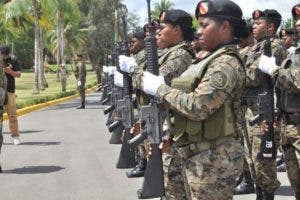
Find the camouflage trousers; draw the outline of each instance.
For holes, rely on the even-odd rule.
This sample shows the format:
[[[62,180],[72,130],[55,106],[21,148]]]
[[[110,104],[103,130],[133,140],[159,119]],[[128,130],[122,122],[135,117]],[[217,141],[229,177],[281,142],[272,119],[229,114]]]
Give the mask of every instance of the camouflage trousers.
[[[173,199],[179,200],[183,199],[194,200],[228,200],[233,199],[233,190],[235,186],[235,181],[242,171],[243,165],[243,147],[238,141],[231,139],[233,140],[228,140],[208,150],[203,151],[189,158],[178,156],[182,154],[175,151],[172,155],[172,159],[167,159],[169,162],[167,166],[164,158],[164,167],[168,167],[167,177],[165,177],[166,194],[166,199]]]
[[[295,193],[296,200],[300,199],[300,125],[297,127],[293,125],[287,125],[286,123],[282,123],[281,142],[283,151],[284,159],[286,163],[288,177],[290,181],[292,187]]]
[[[85,102],[85,85],[83,82],[81,86],[78,86],[79,95],[81,100],[81,102]]]
[[[277,172],[276,159],[258,159],[257,156],[259,153],[262,139],[262,135],[260,131],[259,125],[249,126],[247,121],[253,117],[252,111],[249,108],[246,115],[247,123],[247,130],[244,136],[245,153],[248,164],[249,165],[252,178],[256,186],[260,187],[270,193],[273,193],[281,185],[277,178]],[[275,136],[275,140],[276,150],[279,145],[280,137],[280,130],[276,129],[274,132]]]
[[[183,177],[182,168],[182,161],[179,155],[174,146],[172,146],[169,150],[168,152],[162,154],[163,162],[164,180],[165,192],[165,196],[167,200],[186,200],[187,198],[186,192],[184,187],[184,183],[185,177]]]

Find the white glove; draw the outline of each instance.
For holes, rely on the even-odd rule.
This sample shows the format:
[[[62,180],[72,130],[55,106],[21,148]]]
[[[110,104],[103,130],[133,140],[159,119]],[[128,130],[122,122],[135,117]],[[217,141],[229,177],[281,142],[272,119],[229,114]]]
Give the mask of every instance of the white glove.
[[[104,73],[108,73],[108,69],[110,69],[106,66],[103,66],[103,71]]]
[[[260,59],[258,68],[263,72],[271,76],[273,72],[277,70],[280,67],[276,65],[275,57],[270,57],[263,55],[262,55]]]
[[[287,50],[289,54],[293,52],[294,50],[295,52],[296,47],[295,46],[291,46],[291,47],[287,49]]]
[[[119,58],[119,63],[121,71],[128,73],[132,73],[134,69],[135,66],[137,66],[137,64],[134,58],[133,57],[129,57],[122,55],[120,55]]]
[[[78,88],[79,87],[82,85],[81,81],[78,81],[77,84]]]
[[[108,75],[114,75],[116,71],[116,67],[114,66],[110,66],[108,71]]]
[[[159,87],[163,84],[165,84],[165,81],[163,76],[158,76],[154,75],[149,72],[145,71],[143,75],[143,84],[144,88],[143,90],[148,94],[155,96],[157,95],[157,91]]]
[[[114,77],[114,84],[119,87],[123,87],[123,74],[119,73],[121,72],[116,71]]]

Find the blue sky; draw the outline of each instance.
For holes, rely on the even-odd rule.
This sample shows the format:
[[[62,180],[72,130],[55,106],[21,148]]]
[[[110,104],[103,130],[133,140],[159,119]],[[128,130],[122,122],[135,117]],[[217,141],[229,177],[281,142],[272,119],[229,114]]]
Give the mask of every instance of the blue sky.
[[[299,0],[232,0],[235,2],[240,6],[243,11],[245,17],[251,17],[252,12],[257,9],[263,10],[266,9],[275,9],[279,12],[280,12],[283,17],[283,19],[286,19],[291,17],[291,11],[292,7],[298,3],[299,3]],[[146,0],[123,0],[123,3],[126,4],[129,11],[134,13],[140,16],[140,23],[143,24],[147,21],[147,5]],[[199,1],[200,0],[169,0],[175,4],[174,8],[181,9],[182,9],[194,15],[194,11],[196,6]],[[160,2],[160,0],[151,0],[151,6],[153,9],[153,3],[158,2]]]

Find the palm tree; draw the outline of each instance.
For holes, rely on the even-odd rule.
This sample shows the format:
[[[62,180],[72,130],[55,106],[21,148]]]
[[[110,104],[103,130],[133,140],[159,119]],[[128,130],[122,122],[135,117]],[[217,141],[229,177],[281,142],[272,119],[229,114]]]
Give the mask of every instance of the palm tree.
[[[174,3],[169,0],[161,0],[160,2],[156,3],[154,3],[154,10],[152,12],[152,17],[153,19],[157,19],[159,18],[159,14],[162,12],[160,11],[167,10],[171,9],[174,5]]]

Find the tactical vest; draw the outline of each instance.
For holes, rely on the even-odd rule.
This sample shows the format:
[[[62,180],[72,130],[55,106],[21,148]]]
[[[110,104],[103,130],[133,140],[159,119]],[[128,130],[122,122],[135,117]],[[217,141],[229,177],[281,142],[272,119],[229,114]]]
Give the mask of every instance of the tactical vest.
[[[213,142],[217,140],[221,139],[227,136],[234,136],[236,133],[236,129],[235,118],[233,110],[233,100],[229,100],[224,103],[225,104],[207,119],[203,121],[194,121],[185,117],[177,112],[174,115],[174,128],[173,139],[177,144],[178,146],[182,146],[193,143],[206,142]],[[193,92],[198,85],[201,81],[205,74],[210,63],[216,58],[224,54],[230,55],[236,57],[243,64],[242,60],[235,50],[231,47],[226,47],[218,50],[205,59],[200,62],[199,63],[189,67],[181,76],[172,80],[171,86],[182,91],[183,92],[188,93]]]
[[[288,121],[294,124],[300,124],[300,92],[298,93],[292,93],[288,91],[284,90],[281,90],[281,110],[286,114],[287,120]],[[299,47],[294,50],[282,64],[282,65],[285,69],[289,69],[299,67],[300,57],[300,47]]]

